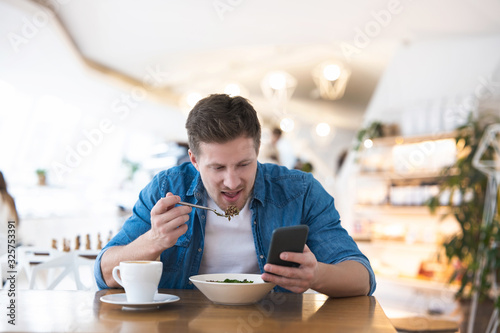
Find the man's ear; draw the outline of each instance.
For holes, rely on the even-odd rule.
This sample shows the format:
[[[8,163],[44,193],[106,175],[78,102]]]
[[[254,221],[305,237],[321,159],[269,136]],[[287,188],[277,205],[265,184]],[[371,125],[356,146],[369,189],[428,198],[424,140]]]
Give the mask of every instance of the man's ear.
[[[196,157],[189,148],[188,152],[190,160],[194,167],[199,171],[199,169]]]

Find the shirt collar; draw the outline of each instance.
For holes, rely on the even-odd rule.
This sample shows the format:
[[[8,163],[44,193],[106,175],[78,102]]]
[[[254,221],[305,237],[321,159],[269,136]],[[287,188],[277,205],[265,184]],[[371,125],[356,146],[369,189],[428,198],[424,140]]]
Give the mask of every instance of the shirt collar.
[[[254,184],[253,193],[253,199],[257,200],[263,205],[265,205],[265,177],[262,164],[259,162],[257,162],[257,169],[256,176]]]
[[[194,196],[196,200],[197,203],[200,203],[205,204],[205,195],[206,191],[203,184],[200,173],[196,170],[194,166],[191,166],[194,172],[194,177],[192,182],[186,193],[187,196]]]

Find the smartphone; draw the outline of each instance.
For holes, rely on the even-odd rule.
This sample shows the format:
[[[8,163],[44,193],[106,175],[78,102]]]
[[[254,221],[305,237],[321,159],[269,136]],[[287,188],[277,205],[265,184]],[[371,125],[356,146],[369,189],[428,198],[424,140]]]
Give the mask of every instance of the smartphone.
[[[299,264],[292,262],[281,260],[279,255],[283,252],[297,252],[302,253],[306,242],[309,229],[307,225],[296,225],[294,226],[280,227],[274,230],[272,236],[268,254],[267,263],[291,267],[297,267]]]

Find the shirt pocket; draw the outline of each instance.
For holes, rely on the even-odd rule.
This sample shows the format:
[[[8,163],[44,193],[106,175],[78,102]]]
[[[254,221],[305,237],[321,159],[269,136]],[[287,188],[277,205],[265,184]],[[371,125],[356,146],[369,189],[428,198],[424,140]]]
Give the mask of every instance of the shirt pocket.
[[[163,272],[172,272],[180,270],[182,268],[185,261],[186,254],[188,250],[191,241],[190,239],[190,235],[181,235],[174,246],[164,251],[161,255],[161,260],[163,263]]]

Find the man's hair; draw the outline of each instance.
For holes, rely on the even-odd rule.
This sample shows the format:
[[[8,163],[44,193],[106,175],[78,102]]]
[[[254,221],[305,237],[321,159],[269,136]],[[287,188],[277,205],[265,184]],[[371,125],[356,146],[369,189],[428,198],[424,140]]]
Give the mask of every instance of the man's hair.
[[[186,124],[189,146],[194,155],[198,156],[200,152],[200,143],[225,143],[241,136],[253,139],[257,154],[260,146],[261,134],[261,127],[255,110],[248,100],[240,96],[232,97],[225,94],[213,94],[200,100],[189,113]]]

